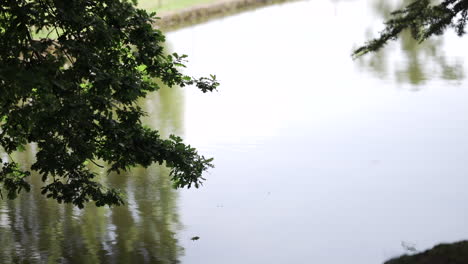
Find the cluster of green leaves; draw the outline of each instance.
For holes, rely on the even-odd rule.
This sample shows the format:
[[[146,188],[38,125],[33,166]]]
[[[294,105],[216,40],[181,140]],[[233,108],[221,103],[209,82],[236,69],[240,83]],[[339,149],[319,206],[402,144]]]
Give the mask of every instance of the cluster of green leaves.
[[[431,0],[416,0],[404,8],[391,13],[391,19],[385,22],[385,29],[380,33],[379,37],[368,42],[363,46],[357,49],[353,53],[353,57],[358,57],[367,53],[375,51],[381,48],[390,40],[395,40],[403,30],[409,29],[413,37],[417,40],[421,42],[434,35],[440,35],[449,27],[453,27],[458,35],[461,36],[465,34],[465,29],[468,16],[468,0],[443,0],[438,4],[434,5]]]
[[[180,138],[172,136],[168,139],[161,138],[158,132],[142,126],[140,119],[145,114],[135,101],[159,89],[156,79],[169,86],[195,85],[204,92],[213,91],[219,85],[214,76],[196,79],[182,74],[179,69],[183,65],[185,57],[176,54],[166,55],[163,49],[164,35],[152,26],[156,16],[135,8],[135,1],[117,0],[2,0],[0,4],[0,145],[8,155],[34,141],[38,147],[35,163],[30,168],[41,175],[45,183],[41,193],[60,202],[72,203],[82,208],[86,202],[94,201],[97,206],[122,204],[123,200],[118,191],[106,187],[97,182],[95,173],[87,168],[86,163],[101,160],[109,164],[109,172],[124,170],[136,165],[148,166],[155,162],[172,168],[172,179],[176,187],[194,186],[198,187],[202,180],[202,172],[212,166],[211,159],[199,155],[195,149],[183,143]],[[29,190],[27,178],[30,174],[29,169],[21,170],[21,166],[11,159],[0,161],[0,190],[6,191],[11,199],[23,189]]]

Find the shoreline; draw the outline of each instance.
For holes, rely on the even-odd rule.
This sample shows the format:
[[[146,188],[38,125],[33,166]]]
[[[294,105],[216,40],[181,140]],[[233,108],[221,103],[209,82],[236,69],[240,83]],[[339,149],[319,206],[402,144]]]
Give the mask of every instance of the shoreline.
[[[298,1],[296,0],[226,0],[212,3],[199,5],[175,11],[164,12],[155,16],[160,18],[156,21],[155,26],[164,31],[172,31],[183,27],[200,23],[224,16],[231,15],[259,7],[293,1]]]
[[[421,252],[411,255],[405,255],[388,260],[383,264],[435,264],[464,263],[468,263],[468,240],[451,243],[442,243],[434,246],[434,247],[423,252]]]

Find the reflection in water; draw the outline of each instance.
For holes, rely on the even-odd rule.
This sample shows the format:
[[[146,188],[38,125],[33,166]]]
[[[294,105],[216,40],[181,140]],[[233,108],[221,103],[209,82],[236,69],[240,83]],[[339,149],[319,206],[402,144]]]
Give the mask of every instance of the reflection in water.
[[[81,210],[69,205],[57,205],[56,201],[46,199],[40,193],[41,179],[36,175],[31,176],[32,189],[30,193],[23,193],[16,201],[0,200],[0,263],[161,263],[177,263],[182,250],[177,241],[175,232],[180,226],[176,203],[177,195],[170,183],[167,168],[155,165],[147,169],[136,168],[125,174],[107,176],[106,170],[95,167],[91,168],[104,176],[101,180],[107,185],[121,189],[127,196],[127,205],[115,208],[98,208],[91,204]],[[170,89],[166,87],[159,93],[153,93],[139,103],[144,110],[151,115],[144,121],[152,127],[160,129],[161,135],[166,138],[170,133],[181,135],[183,119],[183,102],[182,91],[178,88]],[[33,163],[36,150],[34,145],[30,145],[24,152],[15,154],[14,159],[28,165]]]
[[[462,67],[462,60],[447,59],[442,38],[432,38],[420,43],[411,37],[411,33],[408,30],[403,32],[398,40],[400,43],[402,60],[392,61],[391,57],[395,51],[390,49],[390,47],[386,47],[373,54],[359,58],[360,65],[370,69],[382,79],[393,78],[400,84],[408,83],[416,86],[425,83],[425,81],[436,78],[440,78],[444,80],[460,80],[464,78],[464,71]],[[399,9],[411,3],[413,0],[404,0],[398,5],[394,5],[395,1],[379,0],[375,0],[371,6],[380,19],[385,21],[389,19],[392,11]],[[368,33],[367,39],[372,38],[371,33]],[[368,32],[372,31],[369,28]]]

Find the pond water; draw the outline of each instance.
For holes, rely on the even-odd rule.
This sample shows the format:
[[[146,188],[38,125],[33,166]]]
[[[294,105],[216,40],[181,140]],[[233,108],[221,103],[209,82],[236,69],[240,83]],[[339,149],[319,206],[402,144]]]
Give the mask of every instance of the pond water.
[[[163,135],[178,134],[205,155],[215,157],[215,167],[206,176],[207,180],[202,188],[176,191],[171,188],[165,168],[135,169],[125,175],[113,175],[103,179],[107,184],[121,188],[127,192],[127,206],[111,209],[89,206],[82,210],[43,199],[35,190],[14,201],[0,201],[0,263],[149,263],[224,264],[292,263],[303,264],[382,263],[389,258],[406,253],[405,245],[414,245],[418,251],[442,242],[451,242],[468,238],[468,136],[468,90],[466,86],[466,38],[457,38],[452,32],[418,46],[405,35],[381,51],[353,61],[350,51],[382,29],[381,23],[399,3],[381,0],[315,0],[295,2],[267,7],[168,33],[168,40],[173,50],[189,55],[188,75],[216,74],[222,83],[218,93],[204,94],[192,88],[163,90],[140,103],[151,114],[144,122],[161,130]],[[16,155],[26,163],[33,161],[34,145]],[[39,184],[37,177],[31,180]]]

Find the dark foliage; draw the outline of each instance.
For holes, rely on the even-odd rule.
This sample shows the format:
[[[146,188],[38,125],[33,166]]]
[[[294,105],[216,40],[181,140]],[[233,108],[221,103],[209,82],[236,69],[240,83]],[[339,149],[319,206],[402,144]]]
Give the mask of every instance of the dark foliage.
[[[468,263],[468,241],[461,241],[456,243],[448,244],[440,244],[424,252],[409,256],[410,255],[403,255],[403,256],[386,261],[385,264],[464,264]]]
[[[139,120],[145,114],[135,102],[150,92],[158,90],[157,79],[170,86],[195,85],[204,92],[215,90],[218,84],[214,76],[195,79],[181,74],[178,68],[183,66],[185,56],[165,55],[163,50],[164,34],[152,27],[155,16],[135,7],[135,2],[120,0],[1,0],[0,5],[0,145],[8,155],[33,142],[38,146],[36,161],[30,169],[38,172],[45,183],[41,193],[60,202],[72,203],[82,208],[87,201],[94,201],[97,206],[122,204],[123,200],[118,191],[104,187],[96,181],[95,174],[86,167],[86,163],[101,160],[109,164],[109,172],[124,170],[136,165],[148,166],[155,162],[172,168],[172,179],[176,187],[193,186],[198,187],[202,180],[202,172],[212,166],[211,160],[199,155],[195,149],[183,143],[179,137],[172,136],[168,139],[162,139],[157,131],[145,128]],[[0,189],[9,198],[14,199],[19,192],[30,188],[26,180],[31,172],[21,169],[21,164],[9,159],[0,161]]]
[[[468,16],[468,0],[445,0],[434,6],[430,0],[417,0],[402,9],[392,12],[391,19],[385,22],[385,29],[381,32],[379,37],[368,42],[363,46],[357,49],[352,53],[353,57],[357,57],[370,52],[376,51],[384,46],[390,40],[395,40],[403,30],[409,29],[413,37],[417,40],[421,42],[433,35],[440,35],[449,27],[454,28],[457,34],[461,36],[465,34],[465,29]]]

